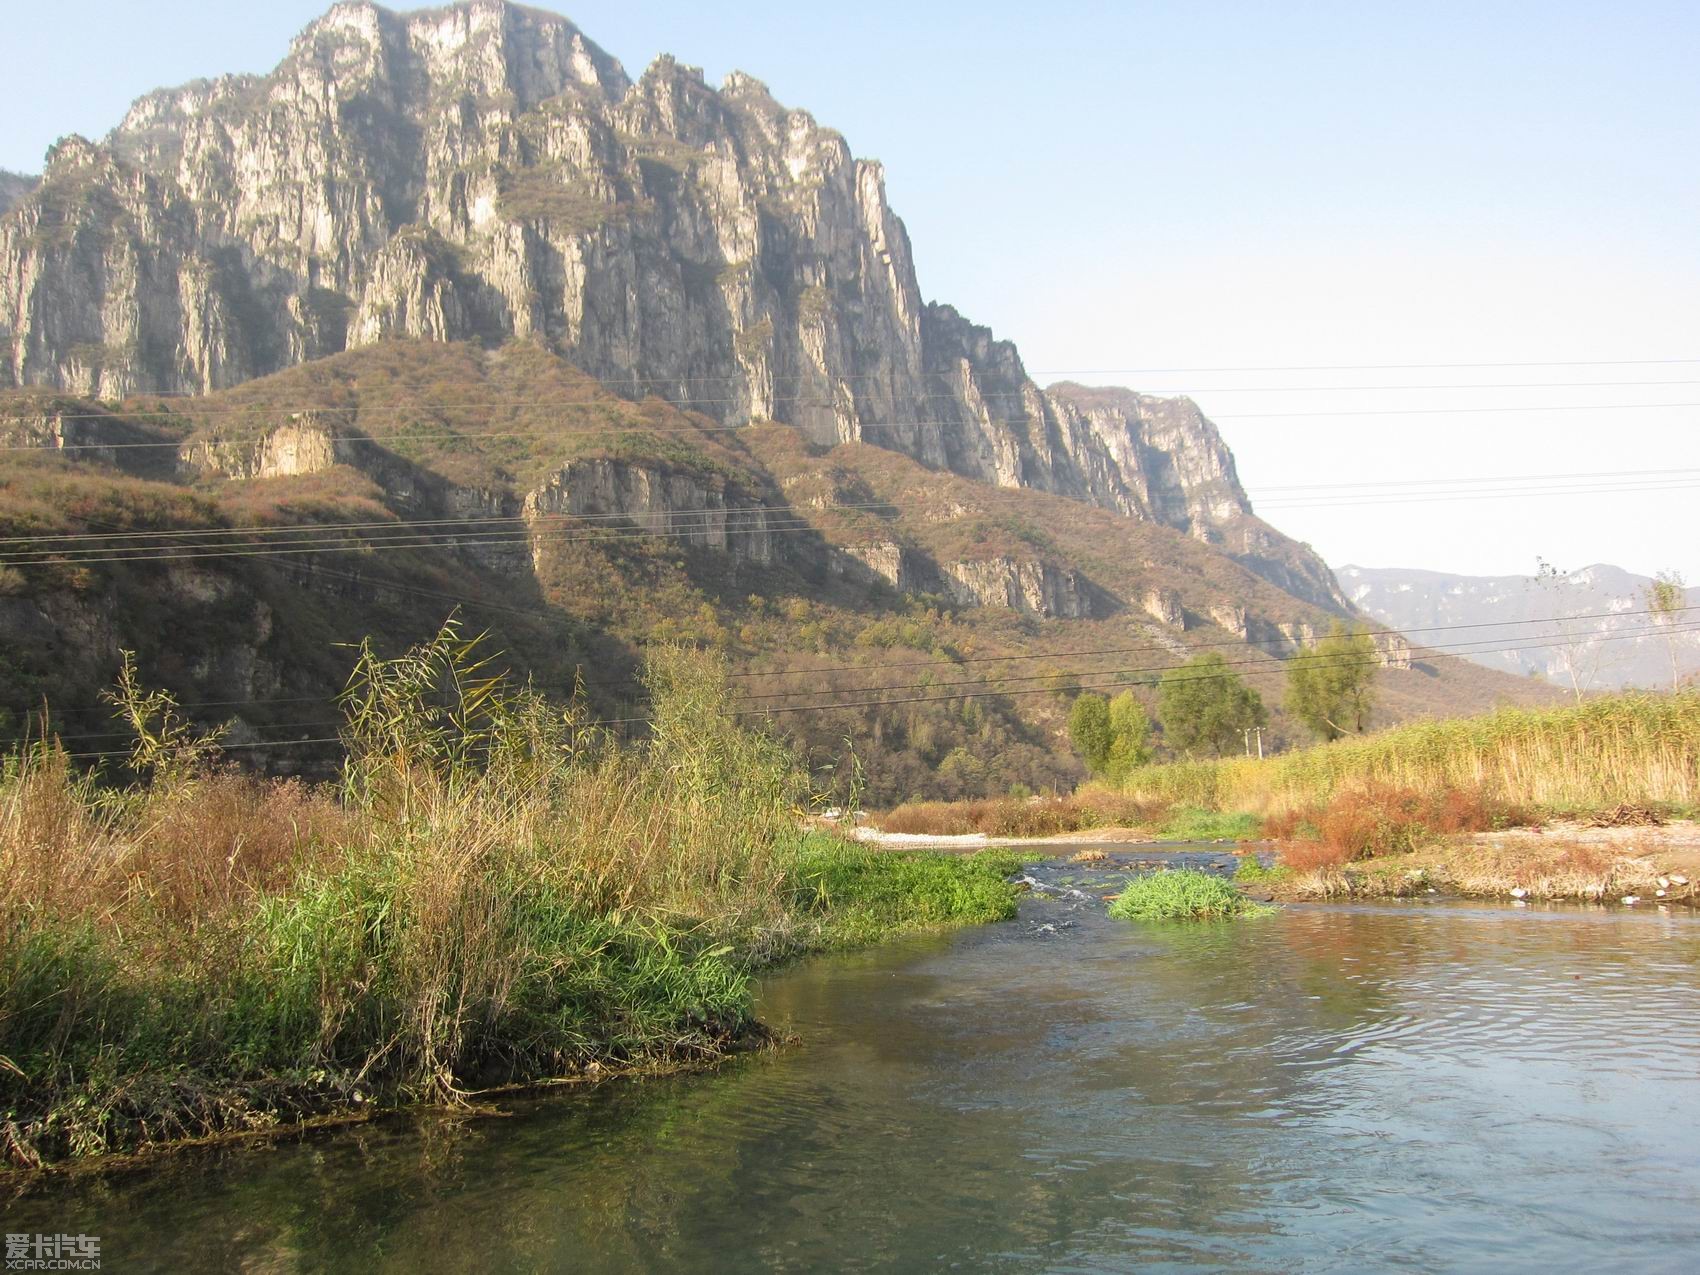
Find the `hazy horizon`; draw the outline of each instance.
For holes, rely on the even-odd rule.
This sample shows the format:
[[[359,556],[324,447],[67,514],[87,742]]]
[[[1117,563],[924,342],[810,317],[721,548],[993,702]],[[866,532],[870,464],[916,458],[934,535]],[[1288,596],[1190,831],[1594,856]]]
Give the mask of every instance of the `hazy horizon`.
[[[1426,6],[1419,14],[1328,3],[1290,12],[1250,5],[1065,6],[1044,12],[999,3],[944,11],[875,3],[850,14],[752,2],[729,16],[670,1],[635,9],[602,1],[557,7],[636,73],[662,50],[704,67],[711,82],[742,68],[885,164],[892,203],[910,229],[923,291],[1017,343],[1033,376],[1191,394],[1221,427],[1260,514],[1336,562],[1480,575],[1530,574],[1539,555],[1567,569],[1600,562],[1645,575],[1673,566],[1700,580],[1700,550],[1680,537],[1700,465],[1700,181],[1690,160],[1700,139],[1700,12],[1681,4]],[[290,0],[262,11],[178,0],[141,9],[109,2],[24,10],[10,20],[15,58],[30,69],[30,94],[10,102],[0,166],[34,172],[47,145],[69,131],[102,136],[141,92],[198,77],[271,68],[296,32],[329,5]]]

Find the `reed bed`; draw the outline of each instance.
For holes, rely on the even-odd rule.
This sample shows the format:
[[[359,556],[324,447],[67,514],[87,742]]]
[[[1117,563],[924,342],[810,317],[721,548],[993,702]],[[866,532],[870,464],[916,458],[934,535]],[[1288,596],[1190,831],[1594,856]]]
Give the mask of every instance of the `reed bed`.
[[[1419,792],[1464,791],[1549,812],[1593,811],[1624,803],[1686,808],[1700,802],[1700,690],[1667,694],[1636,693],[1601,697],[1572,706],[1538,710],[1507,708],[1479,717],[1418,723],[1296,751],[1264,760],[1241,758],[1151,766],[1132,772],[1122,784],[1123,793],[1138,800],[1274,815],[1327,802],[1338,794],[1375,785]]]
[[[651,726],[641,742],[623,742],[592,726],[581,706],[553,704],[492,674],[477,642],[448,625],[434,641],[394,659],[363,648],[344,699],[347,762],[335,786],[267,781],[220,767],[212,740],[188,730],[168,697],[141,692],[127,663],[117,707],[136,729],[138,782],[121,788],[79,771],[57,743],[41,742],[7,759],[0,773],[0,1163],[28,1165],[399,1102],[460,1103],[481,1089],[542,1078],[712,1059],[762,1035],[751,1014],[751,964],[836,940],[840,914],[853,937],[994,917],[1011,888],[966,862],[902,869],[900,858],[806,842],[798,829],[803,773],[779,743],[735,724],[721,665],[692,651],[658,649],[646,664]]]
[[[933,835],[980,833],[996,837],[1041,837],[1110,826],[1137,826],[1150,824],[1163,813],[1160,807],[1099,788],[1086,788],[1068,797],[1011,797],[956,801],[908,802],[876,817],[874,823],[885,832]]]

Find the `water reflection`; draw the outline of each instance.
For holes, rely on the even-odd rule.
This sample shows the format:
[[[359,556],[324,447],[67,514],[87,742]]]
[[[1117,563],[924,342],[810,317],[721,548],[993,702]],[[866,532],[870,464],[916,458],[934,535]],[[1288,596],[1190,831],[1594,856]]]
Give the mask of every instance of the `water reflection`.
[[[102,1235],[112,1270],[396,1270],[866,1269],[1123,1270],[1131,1266],[1296,1269],[1690,1268],[1700,1245],[1700,1163],[1690,1130],[1700,1111],[1700,1016],[1692,992],[1700,924],[1687,917],[1445,907],[1293,908],[1269,920],[1217,927],[1143,927],[1109,921],[1095,905],[1031,901],[1014,924],[821,963],[770,982],[764,1012],[801,1032],[802,1046],[699,1077],[522,1104],[505,1120],[392,1124],[299,1145],[186,1161],[173,1170],[4,1204],[7,1230],[84,1230]]]

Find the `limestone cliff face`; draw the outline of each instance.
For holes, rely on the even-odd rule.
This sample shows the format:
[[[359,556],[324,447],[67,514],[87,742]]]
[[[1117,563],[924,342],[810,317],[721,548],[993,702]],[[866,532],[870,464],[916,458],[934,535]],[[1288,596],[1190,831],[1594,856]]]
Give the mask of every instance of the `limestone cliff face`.
[[[340,463],[357,463],[360,457],[335,424],[311,412],[298,413],[252,440],[195,440],[178,448],[178,467],[185,477],[213,477],[243,479],[308,475],[323,472]]]
[[[539,550],[550,534],[550,519],[602,520],[609,527],[632,526],[649,534],[664,534],[684,545],[721,550],[763,565],[774,561],[777,543],[770,526],[770,510],[736,488],[694,471],[671,471],[655,465],[600,458],[572,461],[525,497],[524,511]]]
[[[944,585],[952,600],[964,604],[1003,607],[1027,614],[1052,618],[1088,618],[1092,613],[1089,592],[1076,572],[1045,563],[998,558],[952,562],[943,567]]]
[[[41,184],[1,183],[0,278],[0,386],[43,386],[112,398],[137,391],[204,392],[397,334],[441,340],[539,339],[612,387],[659,394],[728,423],[775,419],[820,443],[862,440],[971,477],[1075,497],[1227,545],[1252,514],[1225,444],[1191,402],[1062,385],[1046,393],[1027,376],[1016,348],[920,294],[905,228],[887,204],[881,166],[855,157],[841,137],[739,73],[713,89],[696,70],[663,56],[635,80],[564,18],[491,0],[398,15],[367,3],[340,3],[305,30],[271,74],[202,81],[142,97],[104,142],[69,137],[52,148]],[[1281,574],[1305,600],[1344,608],[1329,571],[1307,551],[1283,541],[1276,552],[1241,555],[1257,571]]]

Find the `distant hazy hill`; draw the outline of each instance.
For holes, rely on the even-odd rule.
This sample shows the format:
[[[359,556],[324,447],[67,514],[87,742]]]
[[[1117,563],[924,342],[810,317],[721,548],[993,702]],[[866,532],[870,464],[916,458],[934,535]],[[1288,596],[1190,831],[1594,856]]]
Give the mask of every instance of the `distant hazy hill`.
[[[1595,687],[1668,685],[1671,673],[1666,635],[1653,630],[1644,597],[1651,578],[1598,563],[1565,575],[1555,586],[1524,575],[1480,577],[1410,569],[1344,566],[1335,570],[1343,590],[1354,604],[1383,622],[1408,631],[1436,626],[1485,625],[1480,630],[1453,631],[1444,639],[1437,633],[1411,632],[1416,642],[1482,640],[1482,652],[1474,657],[1482,665],[1505,671],[1546,676],[1556,683],[1570,684],[1561,642],[1541,643],[1541,638],[1560,638],[1559,625],[1529,622],[1571,618],[1564,631],[1579,638],[1596,629],[1601,640],[1580,651],[1582,664],[1595,672]],[[1677,634],[1679,670],[1686,676],[1700,670],[1700,634]],[[1700,590],[1688,590],[1690,606],[1700,603]],[[1607,618],[1585,621],[1573,618],[1601,615]]]

